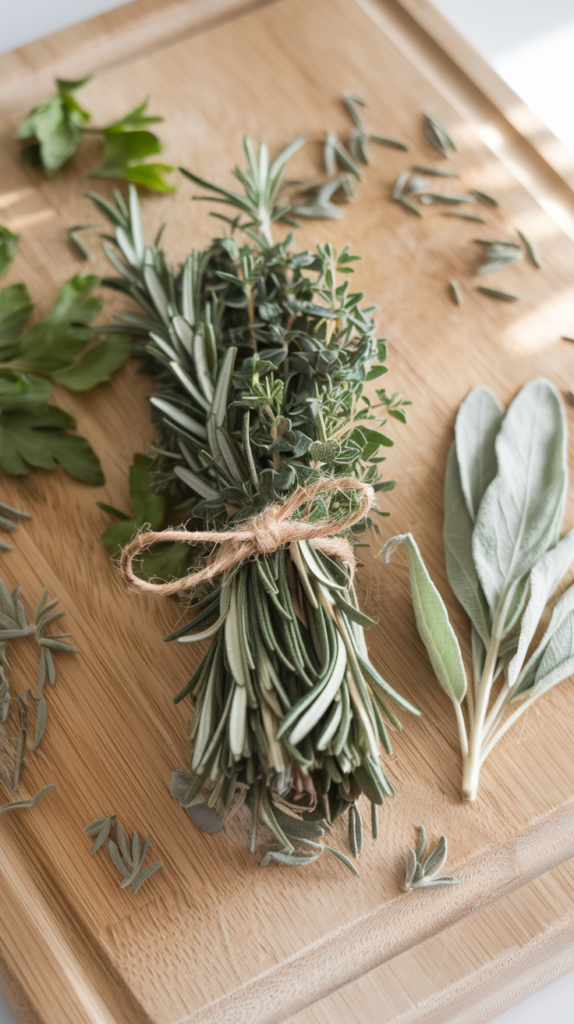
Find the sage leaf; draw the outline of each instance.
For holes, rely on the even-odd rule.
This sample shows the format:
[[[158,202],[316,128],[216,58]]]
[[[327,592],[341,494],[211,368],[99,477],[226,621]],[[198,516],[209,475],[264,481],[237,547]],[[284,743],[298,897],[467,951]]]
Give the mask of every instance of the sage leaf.
[[[503,410],[493,393],[486,387],[475,387],[460,406],[455,423],[455,446],[462,490],[471,521],[475,521],[479,506],[486,489],[496,475],[497,468],[495,441],[502,422]]]
[[[498,611],[501,602],[550,547],[556,544],[565,501],[567,484],[566,443],[566,423],[562,402],[556,388],[549,382],[541,379],[527,383],[509,407],[496,440],[497,475],[485,492],[478,512],[473,538],[473,557],[483,589],[493,615]]]
[[[528,691],[533,685],[537,676],[539,667],[550,642],[555,634],[574,612],[574,584],[568,588],[555,605],[547,628],[538,646],[521,672],[519,678],[519,685],[515,699],[521,699],[530,695]]]
[[[479,580],[472,555],[473,522],[463,492],[455,445],[452,444],[447,460],[444,488],[444,519],[443,536],[445,548],[445,558],[448,580],[457,598],[467,613],[485,647],[489,644],[491,625],[489,608]]]
[[[570,614],[555,632],[549,642],[536,673],[533,686],[526,694],[527,697],[537,697],[574,674],[574,614]]]
[[[527,652],[546,605],[574,559],[574,528],[535,565],[530,575],[529,582],[530,596],[521,623],[517,651],[508,667],[507,674],[507,686],[510,690],[517,680]]]
[[[54,785],[50,784],[36,793],[32,798],[14,801],[5,804],[0,806],[0,813],[4,813],[13,810],[28,808],[33,806],[47,794],[56,788]]]
[[[418,630],[427,650],[437,678],[445,691],[455,703],[460,704],[466,692],[466,677],[459,644],[449,620],[446,607],[425,566],[416,543],[411,534],[394,536],[381,551],[387,563],[394,548],[400,543],[404,543],[407,549],[412,596]]]

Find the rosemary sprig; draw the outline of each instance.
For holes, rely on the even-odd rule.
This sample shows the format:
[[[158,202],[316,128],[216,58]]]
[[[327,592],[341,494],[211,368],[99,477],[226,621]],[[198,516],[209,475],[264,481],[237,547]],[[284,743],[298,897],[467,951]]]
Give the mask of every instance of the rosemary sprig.
[[[163,866],[161,861],[156,862],[144,869],[143,865],[145,861],[150,843],[149,836],[146,836],[142,844],[138,833],[134,832],[130,841],[128,836],[117,815],[113,814],[105,818],[99,819],[85,826],[84,831],[89,837],[95,837],[90,852],[93,856],[106,842],[106,848],[110,859],[121,875],[120,888],[130,887],[132,892],[136,894],[142,884],[146,881],[159,869]]]
[[[460,884],[458,879],[453,876],[442,876],[438,874],[445,865],[447,857],[447,841],[445,835],[441,836],[437,845],[427,857],[426,854],[427,841],[425,827],[420,825],[419,830],[420,836],[417,851],[410,849],[407,860],[405,880],[403,888],[408,892],[425,888],[435,888]]]
[[[80,232],[99,226],[98,223],[91,222],[72,226],[68,230],[68,235],[71,242],[81,257],[88,261],[92,260],[91,254],[87,247],[78,236]]]

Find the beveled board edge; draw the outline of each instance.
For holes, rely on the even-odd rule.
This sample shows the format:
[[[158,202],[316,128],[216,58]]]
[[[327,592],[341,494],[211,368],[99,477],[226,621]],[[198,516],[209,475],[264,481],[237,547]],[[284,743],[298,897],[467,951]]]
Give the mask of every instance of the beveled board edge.
[[[465,75],[500,111],[508,122],[532,147],[556,173],[574,189],[574,154],[551,130],[544,122],[514,91],[494,69],[454,27],[429,0],[391,0],[406,11],[410,16],[457,66]],[[390,0],[377,0],[377,2],[388,4]]]
[[[187,1019],[190,1023],[214,1021],[218,1024],[237,1024],[246,1020],[266,1023],[285,1021],[286,998],[290,996],[290,1016],[408,949],[400,935],[413,905],[400,896],[393,903],[290,960],[221,1001]],[[187,0],[183,2],[139,0],[111,14],[131,13],[125,22],[125,33],[112,41],[104,31],[105,14],[84,24],[93,34],[90,44],[79,33],[82,26],[75,26],[41,42],[58,55],[50,62],[34,66],[35,43],[14,52],[29,66],[16,80],[0,82],[0,103],[12,104],[10,111],[18,110],[44,93],[55,75],[74,77],[74,66],[85,73],[87,59],[95,72],[105,70],[167,45],[172,39],[207,29],[224,18],[240,14],[269,0]],[[456,906],[447,903],[444,917],[429,920],[421,941],[491,903],[574,855],[574,820],[574,808],[569,805],[487,857],[469,863],[459,874],[465,883]],[[476,62],[459,61],[466,51],[474,52],[429,4],[416,0],[372,0],[373,5],[404,11],[448,56],[471,85],[483,90],[490,102],[500,110],[505,98],[485,81],[490,74],[492,84],[501,83],[497,75],[475,54]],[[558,169],[530,136],[517,126],[506,108],[500,112],[563,181],[570,186],[563,169]],[[496,995],[488,995],[483,1016],[468,1016],[466,1008],[451,1019],[453,1024],[477,1024],[488,1019]],[[108,1018],[95,1003],[91,1010],[85,1004],[76,1019],[63,1014],[62,1020],[98,1022]],[[292,1002],[294,977],[300,985],[301,971],[309,971],[309,983],[297,1009]],[[559,943],[550,958],[558,965],[553,977],[570,967],[570,959],[561,957]],[[61,50],[75,39],[85,42],[81,53]],[[546,960],[538,969],[539,984],[545,983]],[[486,900],[482,897],[486,877],[493,888]],[[428,1024],[445,1021],[443,1005],[440,1017],[428,1016]],[[483,80],[476,74],[477,62],[483,62]],[[163,13],[159,20],[151,15],[161,6]],[[472,980],[468,998],[477,993]],[[427,1024],[427,1018],[417,1018],[417,1024]],[[45,935],[46,953],[50,946],[49,936]],[[484,872],[489,864],[493,871],[487,876]],[[339,985],[331,984],[334,972]],[[483,1013],[475,1004],[472,1013]],[[511,996],[511,1002],[527,992]],[[446,41],[440,37],[446,26]]]
[[[559,865],[574,856],[574,797],[559,809],[551,811],[539,821],[497,848],[490,849],[455,869],[461,885],[443,890],[440,904],[426,900],[425,892],[401,894],[377,910],[327,936],[312,946],[207,1007],[182,1020],[180,1024],[280,1024],[370,971],[414,947],[410,937],[416,932],[418,945]]]
[[[129,4],[60,31],[0,56],[0,117],[7,117],[41,100],[52,91],[54,78],[75,79],[97,74],[162,48],[172,42],[209,29],[225,20],[269,3],[274,0],[133,0]]]

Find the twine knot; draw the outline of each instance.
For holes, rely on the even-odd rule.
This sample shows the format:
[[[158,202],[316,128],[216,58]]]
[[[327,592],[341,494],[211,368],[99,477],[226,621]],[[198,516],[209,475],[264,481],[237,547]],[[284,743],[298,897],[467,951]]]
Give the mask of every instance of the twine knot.
[[[193,589],[250,558],[272,554],[279,549],[304,540],[312,543],[321,550],[342,560],[354,570],[355,560],[352,545],[344,538],[336,535],[358,523],[370,509],[374,500],[373,488],[353,477],[320,480],[305,487],[299,486],[283,504],[272,504],[235,529],[223,531],[191,531],[170,528],[160,532],[149,531],[138,535],[122,550],[119,568],[124,581],[133,588],[140,591],[166,596]],[[184,542],[190,545],[212,543],[220,546],[209,556],[206,566],[182,578],[163,583],[156,583],[136,577],[132,566],[133,560],[142,552],[158,542]],[[339,491],[352,490],[360,493],[357,508],[346,516],[310,521],[308,513],[292,518],[312,502],[321,492],[335,490]]]

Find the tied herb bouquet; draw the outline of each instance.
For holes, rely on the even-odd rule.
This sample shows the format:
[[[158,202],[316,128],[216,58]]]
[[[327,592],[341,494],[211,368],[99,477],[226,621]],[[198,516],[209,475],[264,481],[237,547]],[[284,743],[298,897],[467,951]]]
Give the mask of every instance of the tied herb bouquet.
[[[160,388],[150,399],[159,440],[152,448],[150,483],[155,493],[168,495],[179,521],[188,520],[189,529],[140,532],[123,550],[119,567],[133,588],[164,594],[184,593],[196,617],[166,639],[190,644],[209,639],[211,645],[175,701],[195,696],[190,728],[191,780],[180,802],[187,807],[202,797],[225,817],[245,799],[252,816],[251,850],[255,850],[260,823],[268,827],[275,840],[263,860],[295,865],[316,859],[328,846],[315,842],[338,816],[348,811],[352,852],[360,852],[362,829],[357,801],[362,793],[371,802],[373,835],[377,829],[377,807],[393,790],[381,762],[381,747],[392,753],[386,725],[401,726],[389,702],[419,713],[387,684],[370,661],[363,630],[374,622],[359,609],[354,587],[354,544],[371,523],[376,494],[394,486],[380,479],[381,448],[392,443],[381,430],[383,413],[405,422],[404,400],[379,388],[375,406],[365,392],[365,383],[385,374],[386,342],[376,338],[372,311],[348,285],[355,256],[324,244],[313,253],[292,251],[293,235],[274,243],[271,224],[287,217],[289,206],[277,201],[287,160],[304,140],[296,140],[270,164],[264,143],[256,156],[250,140],[245,142],[249,171],[234,170],[245,192],[222,190],[187,172],[187,176],[239,211],[225,237],[215,238],[204,252],[192,251],[177,274],[171,270],[158,243],[146,245],[136,190],[130,185],[128,205],[116,192],[116,205],[92,196],[115,227],[115,244],[104,247],[119,276],[104,282],[135,300],[142,312],[117,314],[126,331],[144,334],[145,366]],[[147,548],[169,540],[194,544],[194,569],[162,584],[135,573],[134,564]]]

